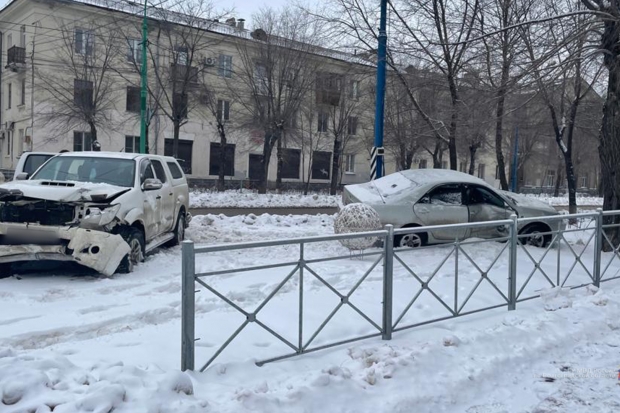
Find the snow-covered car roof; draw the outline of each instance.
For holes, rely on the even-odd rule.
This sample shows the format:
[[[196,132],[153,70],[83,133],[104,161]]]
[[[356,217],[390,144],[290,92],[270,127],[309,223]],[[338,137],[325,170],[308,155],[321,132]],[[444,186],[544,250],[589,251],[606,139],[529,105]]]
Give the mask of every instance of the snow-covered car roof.
[[[144,157],[156,158],[169,161],[175,159],[173,157],[160,155],[150,154],[131,153],[123,152],[99,151],[82,151],[78,152],[67,152],[59,154],[56,156],[67,157],[82,157],[105,158],[128,159],[135,159],[139,158]]]
[[[377,180],[366,183],[354,185],[347,185],[345,188],[356,198],[362,202],[373,204],[379,204],[395,202],[408,201],[415,202],[431,188],[439,184],[460,183],[468,183],[491,187],[483,180],[475,177],[468,174],[451,170],[439,169],[417,169],[397,172],[386,176]]]

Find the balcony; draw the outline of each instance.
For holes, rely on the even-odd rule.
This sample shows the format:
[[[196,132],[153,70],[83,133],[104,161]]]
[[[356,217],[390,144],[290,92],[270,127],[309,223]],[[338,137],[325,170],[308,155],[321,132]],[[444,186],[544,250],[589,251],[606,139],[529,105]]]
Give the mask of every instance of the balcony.
[[[26,54],[25,48],[21,47],[13,46],[7,50],[7,63],[6,68],[16,71],[19,69],[25,68],[25,64]]]

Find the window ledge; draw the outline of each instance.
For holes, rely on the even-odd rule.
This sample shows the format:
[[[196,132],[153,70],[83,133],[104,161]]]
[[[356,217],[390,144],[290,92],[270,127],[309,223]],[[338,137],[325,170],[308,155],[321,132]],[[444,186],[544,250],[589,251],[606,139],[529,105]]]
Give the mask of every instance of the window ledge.
[[[345,175],[354,175],[357,173],[353,172],[345,172]]]

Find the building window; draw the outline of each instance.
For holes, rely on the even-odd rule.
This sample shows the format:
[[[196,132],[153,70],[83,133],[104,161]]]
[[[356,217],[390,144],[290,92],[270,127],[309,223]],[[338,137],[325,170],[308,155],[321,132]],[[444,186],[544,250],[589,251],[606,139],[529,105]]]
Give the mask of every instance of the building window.
[[[358,119],[359,118],[350,116],[348,119],[348,125],[347,129],[348,135],[357,135],[357,129]]]
[[[345,172],[348,173],[354,173],[355,171],[355,155],[353,154],[346,154],[344,159],[345,161]]]
[[[442,169],[448,169],[448,162],[446,161],[442,161]]]
[[[135,63],[141,62],[142,58],[141,53],[142,55],[142,41],[139,39],[128,39],[128,49],[127,58],[128,62]]]
[[[485,177],[485,164],[480,163],[478,166],[478,178],[483,179],[484,181]]]
[[[26,26],[24,25],[22,25],[20,29],[20,47],[25,48],[26,46]]]
[[[126,112],[141,113],[141,89],[138,87],[128,86],[126,89]]]
[[[13,46],[12,34],[8,34],[7,37],[7,49]]]
[[[269,91],[269,84],[267,68],[265,65],[257,63],[254,68],[254,83],[256,93],[260,95],[267,95]]]
[[[187,119],[188,115],[188,99],[186,94],[177,93],[173,97],[173,111],[175,118],[180,120]]]
[[[128,153],[139,153],[140,145],[140,136],[125,136],[125,152]]]
[[[319,132],[323,132],[323,133],[328,131],[328,124],[329,114],[325,112],[319,112],[318,115],[318,124],[317,131]]]
[[[182,66],[187,66],[189,62],[189,57],[188,48],[184,46],[176,46],[174,50],[174,64]]]
[[[284,148],[282,151],[282,157],[283,163],[281,172],[282,178],[293,179],[299,179],[300,172],[301,156],[301,151],[298,149],[293,149]]]
[[[349,98],[356,100],[359,98],[359,81],[355,80],[350,81],[349,90]]]
[[[586,174],[581,177],[581,187],[584,188],[588,188],[588,183],[589,185],[588,178],[588,174]]]
[[[24,79],[22,79],[21,84],[21,94],[20,105],[25,105],[26,101],[26,80]]]
[[[427,160],[425,159],[421,159],[419,162],[418,170],[419,169],[426,169],[427,167]]]
[[[86,56],[92,56],[93,52],[93,48],[94,36],[92,31],[76,28],[74,32],[74,49],[76,53]]]
[[[222,121],[226,122],[230,120],[230,102],[225,100],[218,100],[217,103],[217,120],[221,122]]]
[[[228,55],[220,54],[219,56],[218,75],[227,78],[231,78],[232,76],[232,56]]]
[[[340,102],[342,86],[342,75],[331,73],[321,73],[317,75],[316,90],[316,103],[334,106],[338,106]]]
[[[213,175],[215,176],[219,175],[221,164],[220,166],[221,144],[217,142],[212,142],[210,145],[210,156],[209,175]],[[225,144],[225,162],[223,167],[225,176],[234,176],[235,145],[236,144]]]
[[[176,159],[185,174],[192,174],[192,161],[193,141],[189,140],[178,139],[178,155]],[[174,139],[165,139],[164,144],[164,156],[173,156],[173,149]]]
[[[82,132],[74,131],[73,151],[77,152],[82,151],[92,151],[92,140],[90,132]]]
[[[312,179],[326,180],[330,179],[331,156],[331,152],[315,151],[314,150],[313,154],[311,174]]]
[[[78,79],[74,79],[74,104],[79,107],[85,109],[92,108],[93,104],[93,82]]]
[[[12,101],[12,84],[10,83],[8,83],[7,100],[7,109],[11,109]]]
[[[555,184],[555,171],[553,170],[548,170],[547,173],[545,181],[545,186],[549,187],[553,187]]]

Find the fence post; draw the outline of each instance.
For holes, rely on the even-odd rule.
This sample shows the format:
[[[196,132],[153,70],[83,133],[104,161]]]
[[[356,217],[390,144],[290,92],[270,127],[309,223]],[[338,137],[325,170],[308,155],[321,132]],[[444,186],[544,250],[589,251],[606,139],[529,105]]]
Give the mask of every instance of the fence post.
[[[394,252],[393,247],[394,233],[394,229],[393,225],[386,225],[387,233],[384,244],[384,255],[383,278],[383,317],[382,340],[391,340],[392,336],[393,282],[393,256]]]
[[[194,243],[191,241],[182,241],[182,318],[182,324],[181,371],[194,370],[195,365],[194,361],[195,341],[195,258]]]
[[[518,226],[517,215],[513,214],[509,218],[513,221],[510,225],[509,256],[509,275],[508,296],[509,300],[508,307],[509,311],[516,309],[517,293],[517,264],[518,242],[519,242],[518,235]]]
[[[594,284],[596,287],[600,287],[601,275],[601,259],[603,243],[603,211],[601,208],[597,208],[596,227],[594,258],[594,266],[593,270],[594,274]]]

